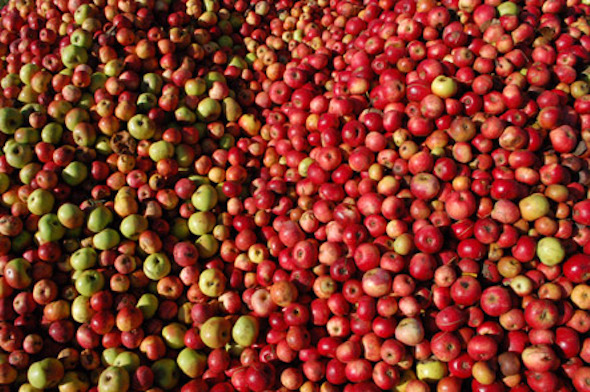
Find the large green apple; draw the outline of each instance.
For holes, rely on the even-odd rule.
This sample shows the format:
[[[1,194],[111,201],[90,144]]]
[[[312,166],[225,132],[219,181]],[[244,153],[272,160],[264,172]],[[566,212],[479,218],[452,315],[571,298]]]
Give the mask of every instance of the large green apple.
[[[542,263],[548,266],[553,266],[558,264],[562,262],[565,256],[565,251],[559,239],[551,237],[545,237],[538,241],[537,246],[537,256]]]
[[[63,64],[68,68],[72,69],[81,64],[86,64],[88,60],[88,54],[85,48],[79,46],[73,45],[68,45],[62,49],[61,54],[61,59]]]
[[[129,351],[123,351],[122,353],[118,354],[112,366],[120,367],[126,370],[131,375],[140,365],[140,357],[136,353]]]
[[[0,131],[6,134],[14,134],[17,129],[23,124],[23,117],[21,113],[17,109],[10,107],[0,108]]]
[[[5,143],[3,150],[4,151],[7,163],[14,168],[21,169],[31,162],[33,158],[33,150],[29,145],[25,144],[20,144],[12,139]]]
[[[96,270],[87,270],[82,272],[75,280],[75,287],[78,292],[82,295],[89,297],[103,289],[105,282],[104,277],[102,273]]]
[[[419,361],[416,366],[416,374],[418,379],[430,383],[435,383],[439,380],[446,376],[447,372],[447,366],[442,362],[435,359],[429,359],[427,360]]]
[[[59,240],[65,235],[66,231],[65,227],[61,224],[56,214],[50,213],[42,216],[39,220],[38,224],[38,228],[40,236],[44,241],[51,242]]]
[[[93,245],[96,249],[103,250],[107,250],[113,248],[119,244],[120,240],[120,236],[117,230],[111,228],[107,228],[94,235],[93,240]]]
[[[57,215],[59,220],[62,225],[68,229],[75,229],[80,227],[84,224],[84,220],[85,216],[81,209],[76,205],[72,203],[64,203],[58,208]]]
[[[165,358],[157,361],[152,364],[151,369],[154,375],[155,384],[161,388],[165,390],[172,390],[178,383],[180,379],[180,372],[176,363],[173,359]]]
[[[550,206],[549,202],[545,196],[539,193],[535,193],[522,199],[519,203],[519,207],[522,218],[528,221],[533,221],[544,216],[548,214],[550,210]]]
[[[57,358],[46,358],[42,360],[31,364],[27,372],[27,378],[29,383],[34,387],[40,389],[48,389],[55,388],[64,375],[64,368],[62,363]]]
[[[246,347],[250,346],[255,343],[258,337],[259,333],[259,322],[257,318],[253,316],[249,315],[243,315],[238,318],[234,325],[232,329],[232,337],[235,342],[242,347]]]
[[[60,124],[55,122],[51,122],[46,124],[41,131],[41,137],[42,141],[47,143],[54,144],[58,144],[61,139],[63,132],[63,126]]]
[[[148,151],[149,157],[155,162],[165,159],[172,158],[174,155],[174,146],[173,144],[163,140],[161,140],[151,144]]]
[[[136,214],[132,214],[122,219],[120,226],[120,231],[123,236],[129,239],[136,241],[139,237],[141,233],[148,229],[149,224],[147,219],[144,216]]]
[[[92,36],[89,32],[79,28],[74,31],[70,36],[70,43],[76,46],[81,47],[85,49],[90,49],[92,45],[93,41]]]
[[[92,308],[90,302],[90,298],[86,296],[79,295],[72,301],[71,310],[72,319],[78,323],[82,324],[89,323],[92,317],[96,312]]]
[[[192,234],[199,236],[209,233],[211,233],[216,223],[216,217],[212,212],[208,211],[198,211],[190,216],[188,222],[188,227]]]
[[[109,347],[111,348],[104,349],[102,352],[101,357],[101,361],[104,366],[113,366],[114,363],[119,354],[125,351],[122,347]]]
[[[148,278],[152,280],[157,281],[167,276],[171,271],[171,264],[169,258],[163,253],[155,253],[148,256],[144,261],[143,266],[143,270],[145,274]]]
[[[113,220],[113,214],[111,210],[104,205],[100,205],[93,209],[88,216],[87,223],[87,227],[91,232],[97,233],[106,228]]]
[[[51,212],[53,208],[55,200],[53,194],[47,190],[38,188],[31,193],[27,199],[27,206],[30,212],[35,215],[41,216],[47,214]]]
[[[140,140],[144,140],[151,139],[154,135],[156,130],[156,126],[153,120],[150,119],[147,115],[143,114],[137,114],[130,119],[129,120],[127,126],[129,133],[136,139]]]
[[[177,362],[178,366],[184,374],[193,379],[201,376],[204,372],[206,367],[207,361],[207,357],[206,355],[195,350],[187,347],[180,352],[177,357]]]
[[[223,272],[218,269],[214,268],[210,268],[201,272],[198,285],[202,293],[210,297],[219,297],[225,290],[226,282],[227,280]]]
[[[191,202],[196,209],[200,211],[208,211],[217,205],[218,200],[218,196],[217,192],[213,186],[209,184],[203,184],[197,188],[191,197]]]
[[[79,249],[73,253],[70,257],[70,264],[73,269],[81,271],[89,269],[94,267],[98,259],[98,255],[96,251],[91,247],[85,247]]]
[[[216,100],[208,97],[203,99],[198,103],[197,108],[197,115],[200,121],[209,122],[214,121],[218,119],[221,113],[222,109],[221,104]]]
[[[74,161],[69,164],[63,169],[61,174],[62,178],[68,185],[73,186],[78,186],[87,178],[88,174],[88,169],[86,165],[78,161]]]
[[[213,349],[222,347],[229,343],[231,336],[231,331],[232,327],[229,321],[222,317],[211,317],[201,326],[200,335],[201,339],[206,346]]]
[[[156,313],[159,305],[158,299],[156,295],[149,293],[144,293],[138,300],[136,305],[142,312],[145,319],[149,319],[153,317]]]
[[[130,379],[129,375],[125,369],[118,367],[112,366],[108,366],[105,370],[101,372],[98,382],[98,392],[127,392],[130,387]]]
[[[177,322],[173,322],[165,326],[162,330],[162,336],[167,346],[173,349],[180,349],[184,347],[184,337],[187,331],[187,327]]]

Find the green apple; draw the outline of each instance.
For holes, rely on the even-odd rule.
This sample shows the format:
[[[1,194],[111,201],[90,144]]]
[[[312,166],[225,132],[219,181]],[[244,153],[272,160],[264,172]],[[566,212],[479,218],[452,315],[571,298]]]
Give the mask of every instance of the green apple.
[[[507,15],[509,16],[514,15],[518,15],[519,11],[519,9],[518,5],[513,2],[509,1],[507,1],[502,3],[496,7],[500,17]]]
[[[138,240],[141,233],[148,229],[149,224],[147,219],[144,216],[136,214],[132,214],[122,219],[119,230],[124,237],[130,239],[134,241]]]
[[[181,240],[187,239],[189,237],[190,233],[187,220],[182,218],[175,218],[171,226],[171,234],[178,239]]]
[[[173,322],[165,326],[162,330],[162,336],[167,346],[173,349],[180,349],[185,346],[184,341],[184,337],[187,331],[187,327],[177,322]]]
[[[137,107],[139,111],[143,112],[147,112],[152,109],[158,106],[158,98],[155,94],[151,93],[142,93],[138,96],[137,101]]]
[[[137,114],[130,119],[129,120],[127,126],[129,133],[136,139],[140,140],[144,140],[151,139],[154,135],[156,130],[156,126],[153,120],[150,119],[147,115],[141,114]]]
[[[61,139],[63,132],[63,126],[60,124],[55,122],[51,122],[46,124],[41,131],[41,137],[42,141],[47,143],[54,144],[58,144]]]
[[[130,387],[130,379],[129,375],[125,369],[118,367],[110,366],[101,372],[98,381],[98,392],[127,392]]]
[[[106,250],[116,247],[120,242],[120,236],[117,230],[111,228],[107,228],[94,235],[93,239],[92,239],[94,247],[100,250]]]
[[[125,67],[125,65],[122,59],[114,59],[110,60],[106,63],[104,68],[104,72],[107,77],[115,77],[120,75],[123,71]]]
[[[92,210],[89,214],[87,221],[87,228],[92,232],[97,233],[101,231],[107,227],[113,220],[113,214],[111,210],[104,205],[100,205]]]
[[[175,158],[180,168],[186,168],[190,167],[193,163],[195,159],[195,154],[194,150],[190,145],[184,144],[180,144],[175,146]]]
[[[190,96],[197,96],[205,94],[207,87],[205,80],[199,77],[187,80],[185,84],[185,93]]]
[[[92,93],[95,93],[98,89],[103,88],[105,84],[108,77],[105,73],[101,72],[94,72],[91,76],[91,80],[90,84],[89,89]]]
[[[44,189],[38,188],[31,193],[27,199],[27,206],[30,212],[35,215],[41,216],[47,214],[51,212],[53,208],[55,200],[52,193]]]
[[[3,269],[4,276],[5,282],[9,283],[12,288],[20,290],[24,289],[30,286],[33,282],[31,274],[32,267],[30,262],[23,258],[18,257],[11,260],[6,263]]]
[[[125,351],[122,347],[112,347],[103,350],[101,356],[101,361],[104,366],[113,366],[114,363],[119,354]]]
[[[539,193],[535,193],[522,199],[519,203],[519,207],[522,218],[528,221],[533,221],[544,216],[548,214],[550,210],[550,205],[548,199],[544,195]]]
[[[19,73],[19,77],[20,81],[26,85],[30,84],[32,78],[34,74],[38,72],[40,69],[38,65],[33,63],[27,63],[29,64],[25,64],[20,68]]]
[[[4,151],[7,163],[14,168],[21,169],[33,160],[33,151],[29,145],[24,144],[20,144],[13,140],[10,140],[5,143],[3,150]]]
[[[86,375],[82,373],[73,371],[67,371],[62,380],[59,382],[58,387],[59,392],[86,392],[90,387],[90,383]]]
[[[213,84],[215,81],[227,84],[227,80],[225,76],[221,72],[217,71],[209,71],[205,76],[204,78],[206,82],[208,88],[211,88]]]
[[[187,347],[180,352],[177,357],[177,362],[178,366],[184,374],[193,379],[199,377],[204,373],[207,363],[207,357],[206,355],[195,350]]]
[[[58,359],[52,358],[45,358],[45,359],[32,363],[29,367],[27,373],[27,381],[34,387],[40,389],[49,389],[57,387],[59,382],[64,377],[64,368],[62,363]]]
[[[95,313],[90,304],[90,297],[79,295],[72,301],[71,310],[72,319],[78,323],[82,324],[89,323],[92,317]]]
[[[24,383],[19,387],[18,392],[43,392],[43,390],[38,388],[33,387],[30,383]]]
[[[92,7],[88,4],[83,4],[76,8],[75,12],[74,13],[74,20],[78,25],[82,25],[87,19],[92,18],[95,14],[95,9],[97,9]]]
[[[446,376],[447,372],[447,368],[446,364],[442,362],[435,359],[429,359],[427,360],[419,361],[416,366],[416,375],[419,380],[422,380],[428,383],[435,383],[439,380]]]
[[[82,295],[89,297],[96,293],[100,291],[104,288],[105,281],[104,277],[102,273],[96,270],[87,270],[82,272],[75,280],[75,287],[78,292]]]
[[[453,96],[457,93],[458,86],[456,81],[452,78],[444,75],[439,75],[432,81],[431,85],[431,89],[432,93],[443,99],[449,98]]]
[[[151,369],[154,375],[155,384],[161,388],[165,390],[171,390],[176,387],[180,379],[180,372],[176,363],[173,359],[166,358],[158,360],[152,364]]]
[[[219,243],[212,234],[206,234],[199,237],[195,242],[195,244],[199,252],[199,255],[203,258],[209,258],[214,256],[217,252],[219,248]]]
[[[209,211],[200,211],[193,214],[189,217],[188,223],[188,227],[191,233],[195,235],[200,236],[209,233],[211,233],[216,223],[216,218],[214,214]]]
[[[222,111],[222,106],[217,100],[207,97],[199,102],[197,106],[197,116],[200,121],[209,122],[214,121],[218,119]]]
[[[66,231],[65,227],[60,223],[58,218],[56,214],[50,213],[44,215],[39,219],[38,226],[40,236],[44,241],[51,242],[60,240],[65,235]]]
[[[151,144],[149,148],[148,153],[151,159],[155,162],[165,159],[174,157],[174,145],[164,140],[161,140]]]
[[[203,184],[197,188],[191,197],[191,202],[196,209],[200,211],[208,211],[217,205],[218,199],[218,195],[216,189],[212,185],[208,184]]]
[[[69,164],[63,169],[61,174],[62,178],[68,185],[73,186],[78,186],[87,178],[88,174],[88,167],[81,162],[77,161],[74,161]]]
[[[70,36],[70,44],[86,49],[90,49],[92,45],[93,41],[92,35],[88,32],[80,28],[72,32]]]
[[[75,229],[81,227],[84,223],[84,219],[85,217],[83,211],[76,205],[72,203],[64,203],[58,208],[57,215],[59,220],[62,225],[68,229]]]
[[[192,110],[187,107],[183,105],[176,109],[174,113],[174,117],[177,122],[184,123],[195,123],[197,119],[196,115]]]
[[[218,269],[214,268],[210,268],[201,272],[198,285],[202,293],[210,297],[218,297],[224,292],[226,284],[226,278],[222,271]]]
[[[153,317],[156,313],[159,305],[158,299],[156,295],[149,293],[144,293],[138,300],[136,305],[142,312],[145,319],[149,319]]]
[[[0,194],[3,194],[10,186],[11,180],[10,182],[10,177],[5,173],[0,173]]]
[[[231,331],[232,327],[229,321],[222,317],[211,317],[201,326],[200,333],[201,339],[206,346],[213,349],[225,346],[231,340]]]
[[[158,94],[161,92],[163,85],[163,80],[161,76],[155,73],[146,73],[143,77],[140,86],[142,92],[146,92],[154,94]]]
[[[565,256],[565,251],[559,239],[552,237],[545,237],[538,241],[537,246],[537,256],[542,263],[548,266],[553,266],[561,263]]]
[[[157,281],[167,276],[171,271],[171,264],[169,258],[163,253],[155,253],[146,257],[143,264],[143,270],[145,274],[148,278],[152,280]]]
[[[79,65],[87,63],[88,59],[88,54],[85,48],[73,45],[68,45],[61,50],[61,60],[65,67],[72,69]]]
[[[88,269],[93,268],[98,260],[98,255],[96,251],[91,247],[83,247],[74,252],[70,257],[70,264],[74,270],[82,271]]]
[[[243,315],[238,318],[235,323],[232,329],[232,337],[234,341],[239,345],[243,347],[248,347],[255,343],[258,338],[259,332],[259,322],[257,318],[253,316],[249,315]]]
[[[125,351],[119,354],[118,354],[112,366],[120,367],[124,369],[131,374],[140,366],[140,357],[136,353],[129,351]]]

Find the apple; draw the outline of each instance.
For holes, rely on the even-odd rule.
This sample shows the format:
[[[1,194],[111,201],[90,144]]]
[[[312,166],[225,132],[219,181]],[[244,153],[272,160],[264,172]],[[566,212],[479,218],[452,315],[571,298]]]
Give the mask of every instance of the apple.
[[[255,343],[258,338],[260,328],[258,319],[256,317],[248,315],[238,317],[231,330],[233,340],[239,345],[243,347],[248,347]]]
[[[230,322],[226,319],[222,317],[211,317],[200,327],[200,336],[203,342],[206,346],[214,349],[225,346],[230,340],[232,336],[231,331],[232,327]]]
[[[38,389],[44,389],[55,388],[62,379],[64,375],[64,367],[58,359],[52,358],[46,358],[36,362],[32,363],[28,369],[27,374],[27,379],[31,386]]]
[[[452,78],[443,75],[439,75],[432,81],[431,85],[431,89],[432,93],[439,97],[443,99],[449,98],[453,96],[457,93],[458,87],[457,82]]]
[[[201,376],[205,371],[207,362],[207,358],[204,354],[187,347],[181,350],[176,359],[178,367],[184,374],[193,379]]]
[[[565,251],[559,239],[551,237],[545,237],[538,241],[536,253],[542,263],[548,266],[552,266],[560,264],[564,260],[565,256]]]

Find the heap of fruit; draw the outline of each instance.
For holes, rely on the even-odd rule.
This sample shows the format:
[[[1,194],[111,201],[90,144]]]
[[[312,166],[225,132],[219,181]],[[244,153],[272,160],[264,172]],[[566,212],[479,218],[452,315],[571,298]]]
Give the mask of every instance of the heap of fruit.
[[[270,391],[331,392],[590,391],[590,3],[585,0],[10,0],[0,13],[0,391],[119,392],[135,391],[226,392]]]

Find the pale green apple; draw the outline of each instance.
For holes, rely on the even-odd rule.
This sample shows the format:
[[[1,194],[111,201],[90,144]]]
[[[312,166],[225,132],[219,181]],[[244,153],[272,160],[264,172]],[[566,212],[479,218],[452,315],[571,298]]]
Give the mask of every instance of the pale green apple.
[[[178,366],[184,374],[193,379],[201,376],[204,372],[207,365],[207,356],[204,354],[193,349],[186,347],[178,354],[177,358],[177,362]]]
[[[542,217],[548,214],[550,210],[550,205],[548,199],[544,195],[539,193],[535,193],[522,199],[519,203],[519,207],[522,218],[528,221],[533,221]]]
[[[116,359],[119,354],[125,351],[122,347],[111,347],[103,350],[101,356],[101,361],[103,365],[107,367],[109,366],[113,366],[114,363]]]
[[[103,370],[100,374],[98,381],[98,392],[127,392],[130,387],[130,379],[129,375],[125,369],[118,367],[110,366]]]
[[[29,366],[27,373],[27,381],[34,387],[40,389],[49,389],[57,387],[59,382],[63,377],[65,372],[63,364],[57,358],[46,358],[33,363]]]
[[[42,216],[39,220],[38,224],[38,228],[40,236],[44,241],[51,242],[59,240],[65,235],[66,231],[65,227],[60,223],[58,218],[56,214],[50,213]]]
[[[184,347],[184,337],[187,331],[187,327],[177,322],[173,322],[165,326],[162,330],[162,336],[167,346],[173,349],[180,349]]]
[[[208,268],[200,273],[198,286],[202,293],[210,297],[219,297],[225,290],[227,280],[223,272],[215,268]]]
[[[195,242],[195,244],[199,252],[199,255],[203,258],[208,258],[212,257],[216,254],[219,249],[219,243],[212,234],[206,234],[199,237]]]
[[[91,247],[85,247],[79,249],[73,253],[70,257],[70,264],[73,269],[81,271],[93,268],[98,260],[98,255],[96,251]]]
[[[135,241],[138,240],[141,233],[148,229],[149,224],[147,219],[143,216],[138,214],[132,214],[122,219],[119,230],[124,237]]]
[[[71,186],[78,186],[87,178],[88,174],[88,169],[86,165],[81,162],[77,161],[73,161],[66,166],[62,171],[61,176],[65,183]]]
[[[218,199],[218,193],[212,185],[208,184],[203,184],[197,188],[191,197],[191,202],[196,209],[200,211],[208,211],[217,205]]]
[[[143,266],[143,270],[145,274],[148,278],[152,280],[157,281],[167,276],[171,271],[171,263],[168,257],[163,253],[155,253],[148,256],[144,261]]]
[[[118,354],[113,363],[113,366],[120,367],[126,370],[131,375],[140,365],[140,357],[136,353],[129,351],[124,351]]]
[[[149,148],[148,153],[151,159],[155,162],[165,159],[172,158],[174,155],[174,146],[173,144],[163,140],[161,140],[151,144]]]
[[[201,339],[206,346],[213,349],[223,347],[231,340],[231,331],[232,327],[230,322],[226,319],[222,317],[211,317],[201,326],[200,333]]]
[[[190,216],[188,222],[188,227],[191,233],[195,235],[200,236],[209,233],[211,233],[216,223],[216,217],[212,212],[208,211],[198,211]]]
[[[129,120],[127,126],[129,133],[136,139],[140,140],[144,140],[151,139],[154,135],[156,130],[156,126],[153,120],[150,119],[147,115],[143,114],[137,114],[130,119]]]
[[[145,319],[149,319],[153,317],[156,313],[159,305],[158,299],[156,295],[149,293],[144,293],[138,300],[136,305],[142,312]]]
[[[553,266],[561,263],[565,256],[565,251],[559,239],[552,237],[545,237],[538,241],[537,246],[537,256],[542,263],[548,266]]]
[[[58,387],[59,392],[86,392],[90,387],[90,383],[87,377],[84,373],[72,371],[67,371],[62,380],[59,382]]]
[[[432,81],[431,85],[431,89],[432,93],[443,99],[449,98],[453,96],[457,93],[458,87],[457,82],[453,78],[443,75],[439,75]]]
[[[111,228],[107,228],[94,235],[93,240],[93,246],[97,249],[102,250],[106,250],[116,247],[120,242],[120,236],[117,230]]]
[[[81,209],[76,205],[72,203],[64,203],[58,208],[57,215],[59,220],[62,225],[68,229],[75,229],[81,227],[84,223],[85,216]]]
[[[75,280],[75,287],[78,292],[82,295],[89,297],[96,293],[100,291],[104,288],[105,280],[103,275],[100,271],[94,270],[87,270],[82,272]]]
[[[65,67],[72,69],[81,64],[86,64],[88,60],[88,54],[85,48],[73,45],[68,45],[61,50],[61,60]]]
[[[47,143],[54,144],[58,144],[61,139],[63,132],[63,126],[60,124],[55,122],[51,122],[46,124],[41,131],[41,137],[42,141]]]
[[[73,320],[78,323],[82,324],[90,322],[92,317],[96,312],[92,308],[90,304],[90,297],[82,295],[78,295],[72,302],[71,309],[71,315]]]
[[[0,109],[0,132],[7,134],[14,134],[17,129],[23,124],[23,117],[20,111],[14,108],[10,107],[4,107]]]
[[[93,41],[92,36],[89,32],[79,28],[72,32],[70,36],[70,44],[86,49],[90,49],[92,45]]]
[[[113,214],[111,210],[104,205],[100,205],[93,209],[89,214],[87,220],[87,228],[92,232],[97,233],[106,228],[113,220]]]
[[[429,359],[427,360],[419,361],[416,366],[416,375],[419,380],[422,380],[428,383],[435,383],[439,380],[446,376],[447,372],[447,368],[446,364],[438,360],[434,359]]]
[[[253,316],[249,315],[241,315],[236,321],[232,329],[232,337],[234,341],[239,345],[243,347],[248,347],[255,343],[258,338],[259,332],[259,322],[257,318]]]

